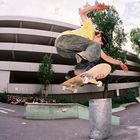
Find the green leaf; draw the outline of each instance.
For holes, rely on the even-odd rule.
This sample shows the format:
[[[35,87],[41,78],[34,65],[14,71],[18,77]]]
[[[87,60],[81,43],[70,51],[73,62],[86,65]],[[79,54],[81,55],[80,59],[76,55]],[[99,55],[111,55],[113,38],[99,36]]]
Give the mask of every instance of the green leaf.
[[[38,74],[40,81],[40,83],[44,85],[44,89],[45,88],[50,84],[51,84],[53,78],[51,77],[53,77],[52,62],[51,56],[49,56],[46,54],[43,58],[43,59],[40,65],[39,66],[39,70]]]
[[[132,48],[137,52],[140,53],[140,28],[135,28],[131,30],[130,33],[130,39],[134,45],[133,46],[135,45],[136,46]]]
[[[97,29],[103,32],[105,35],[107,42],[104,48],[103,49],[105,53],[112,57],[116,59],[118,59],[125,62],[126,58],[125,51],[124,53],[121,49],[121,47],[126,41],[126,35],[123,28],[122,21],[120,18],[118,13],[113,6],[109,6],[109,9],[104,11],[93,11],[88,14],[88,16],[92,19],[93,23],[97,25]],[[116,67],[113,68],[116,69]]]

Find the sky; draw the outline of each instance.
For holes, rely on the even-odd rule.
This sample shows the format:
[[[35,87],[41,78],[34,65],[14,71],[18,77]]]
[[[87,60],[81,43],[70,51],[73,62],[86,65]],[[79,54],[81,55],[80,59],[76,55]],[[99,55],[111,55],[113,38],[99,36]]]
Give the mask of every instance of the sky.
[[[90,5],[94,5],[95,1],[96,0],[0,0],[0,16],[20,16],[35,17],[40,18],[51,19],[60,21],[73,24],[76,25],[80,25],[81,21],[78,13],[78,9],[82,7],[88,2]],[[127,34],[131,29],[138,27],[140,28],[140,0],[98,0],[98,2],[103,2],[108,5],[113,5],[116,9],[119,14],[120,17],[123,22],[124,27]]]

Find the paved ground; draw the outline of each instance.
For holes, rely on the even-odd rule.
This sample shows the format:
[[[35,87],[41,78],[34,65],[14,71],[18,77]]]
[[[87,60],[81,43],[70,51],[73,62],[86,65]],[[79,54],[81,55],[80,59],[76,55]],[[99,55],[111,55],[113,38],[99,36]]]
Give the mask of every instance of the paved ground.
[[[75,119],[55,120],[49,120],[51,121],[44,120],[38,121],[40,120],[26,120],[24,117],[25,110],[25,106],[12,105],[0,103],[0,140],[90,140],[88,139],[89,129],[89,125],[87,120]],[[140,104],[136,104],[128,108],[128,109],[114,114],[121,117],[121,125],[117,126],[112,126],[112,136],[107,140],[140,140]]]

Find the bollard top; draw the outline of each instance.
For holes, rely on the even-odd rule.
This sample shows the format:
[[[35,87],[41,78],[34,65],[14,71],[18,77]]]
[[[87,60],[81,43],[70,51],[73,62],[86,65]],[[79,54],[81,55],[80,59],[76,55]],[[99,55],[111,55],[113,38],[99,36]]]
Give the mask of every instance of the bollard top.
[[[89,103],[92,102],[112,102],[112,98],[102,98],[100,99],[91,99],[90,98]]]

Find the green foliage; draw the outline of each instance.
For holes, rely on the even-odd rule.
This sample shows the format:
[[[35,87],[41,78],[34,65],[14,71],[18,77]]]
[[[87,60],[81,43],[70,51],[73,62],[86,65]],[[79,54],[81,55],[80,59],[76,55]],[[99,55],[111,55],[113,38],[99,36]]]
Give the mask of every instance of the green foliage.
[[[105,45],[104,43],[103,51],[108,55],[115,59],[122,60],[120,61],[125,62],[126,60],[126,52],[122,51],[121,47],[123,46],[126,41],[126,34],[125,34],[121,19],[120,18],[118,13],[113,6],[108,6],[110,7],[106,10],[101,11],[99,10],[93,11],[88,14],[88,16],[92,19],[93,23],[97,26],[96,28],[104,33],[106,40],[107,41]],[[103,93],[103,98],[107,97],[108,86],[109,78],[107,77],[103,80],[105,80],[104,92]],[[117,67],[117,65],[112,65],[112,71],[114,71]],[[102,60],[101,59],[99,63],[101,63],[104,61]]]
[[[135,92],[131,89],[128,89],[124,94],[123,92],[122,96],[120,96],[121,100],[123,103],[127,103],[136,102],[137,101],[135,96]]]
[[[134,45],[135,46],[134,49],[136,52],[140,53],[140,28],[135,28],[131,30],[130,35],[130,39],[131,41]]]
[[[53,74],[52,65],[52,61],[51,56],[49,56],[46,54],[43,58],[42,62],[39,66],[39,71],[38,75],[39,73],[39,77],[41,84],[43,84],[44,85],[44,89],[46,89],[46,88],[50,83],[51,85]]]
[[[97,25],[97,29],[101,31],[105,34],[105,37],[107,41],[104,48],[103,49],[105,53],[112,57],[116,59],[118,59],[124,62],[125,62],[126,58],[125,51],[124,53],[121,49],[121,47],[126,41],[126,35],[123,28],[121,18],[120,20],[118,12],[114,9],[114,7],[113,6],[110,6],[108,10],[100,11],[99,10],[90,12],[88,15],[88,16],[92,18],[93,23]]]
[[[62,98],[58,98],[56,99],[58,103],[72,103],[71,97],[67,95],[65,96],[60,97]]]
[[[116,108],[120,106],[121,104],[114,102],[112,102],[112,108]]]
[[[136,99],[135,92],[131,89],[129,89],[127,90],[118,97],[113,97],[112,101],[113,105],[113,107],[116,107],[122,104],[127,103],[136,102],[137,100]]]
[[[80,100],[77,101],[76,99],[76,101],[72,99],[71,95],[63,95],[59,96],[58,94],[58,96],[54,95],[49,95],[46,97],[46,101],[48,99],[52,99],[56,100],[57,103],[77,103],[87,106],[89,106],[89,100],[88,99]]]
[[[0,102],[4,102],[3,103],[7,102],[7,98],[8,99],[7,93],[0,93]]]

